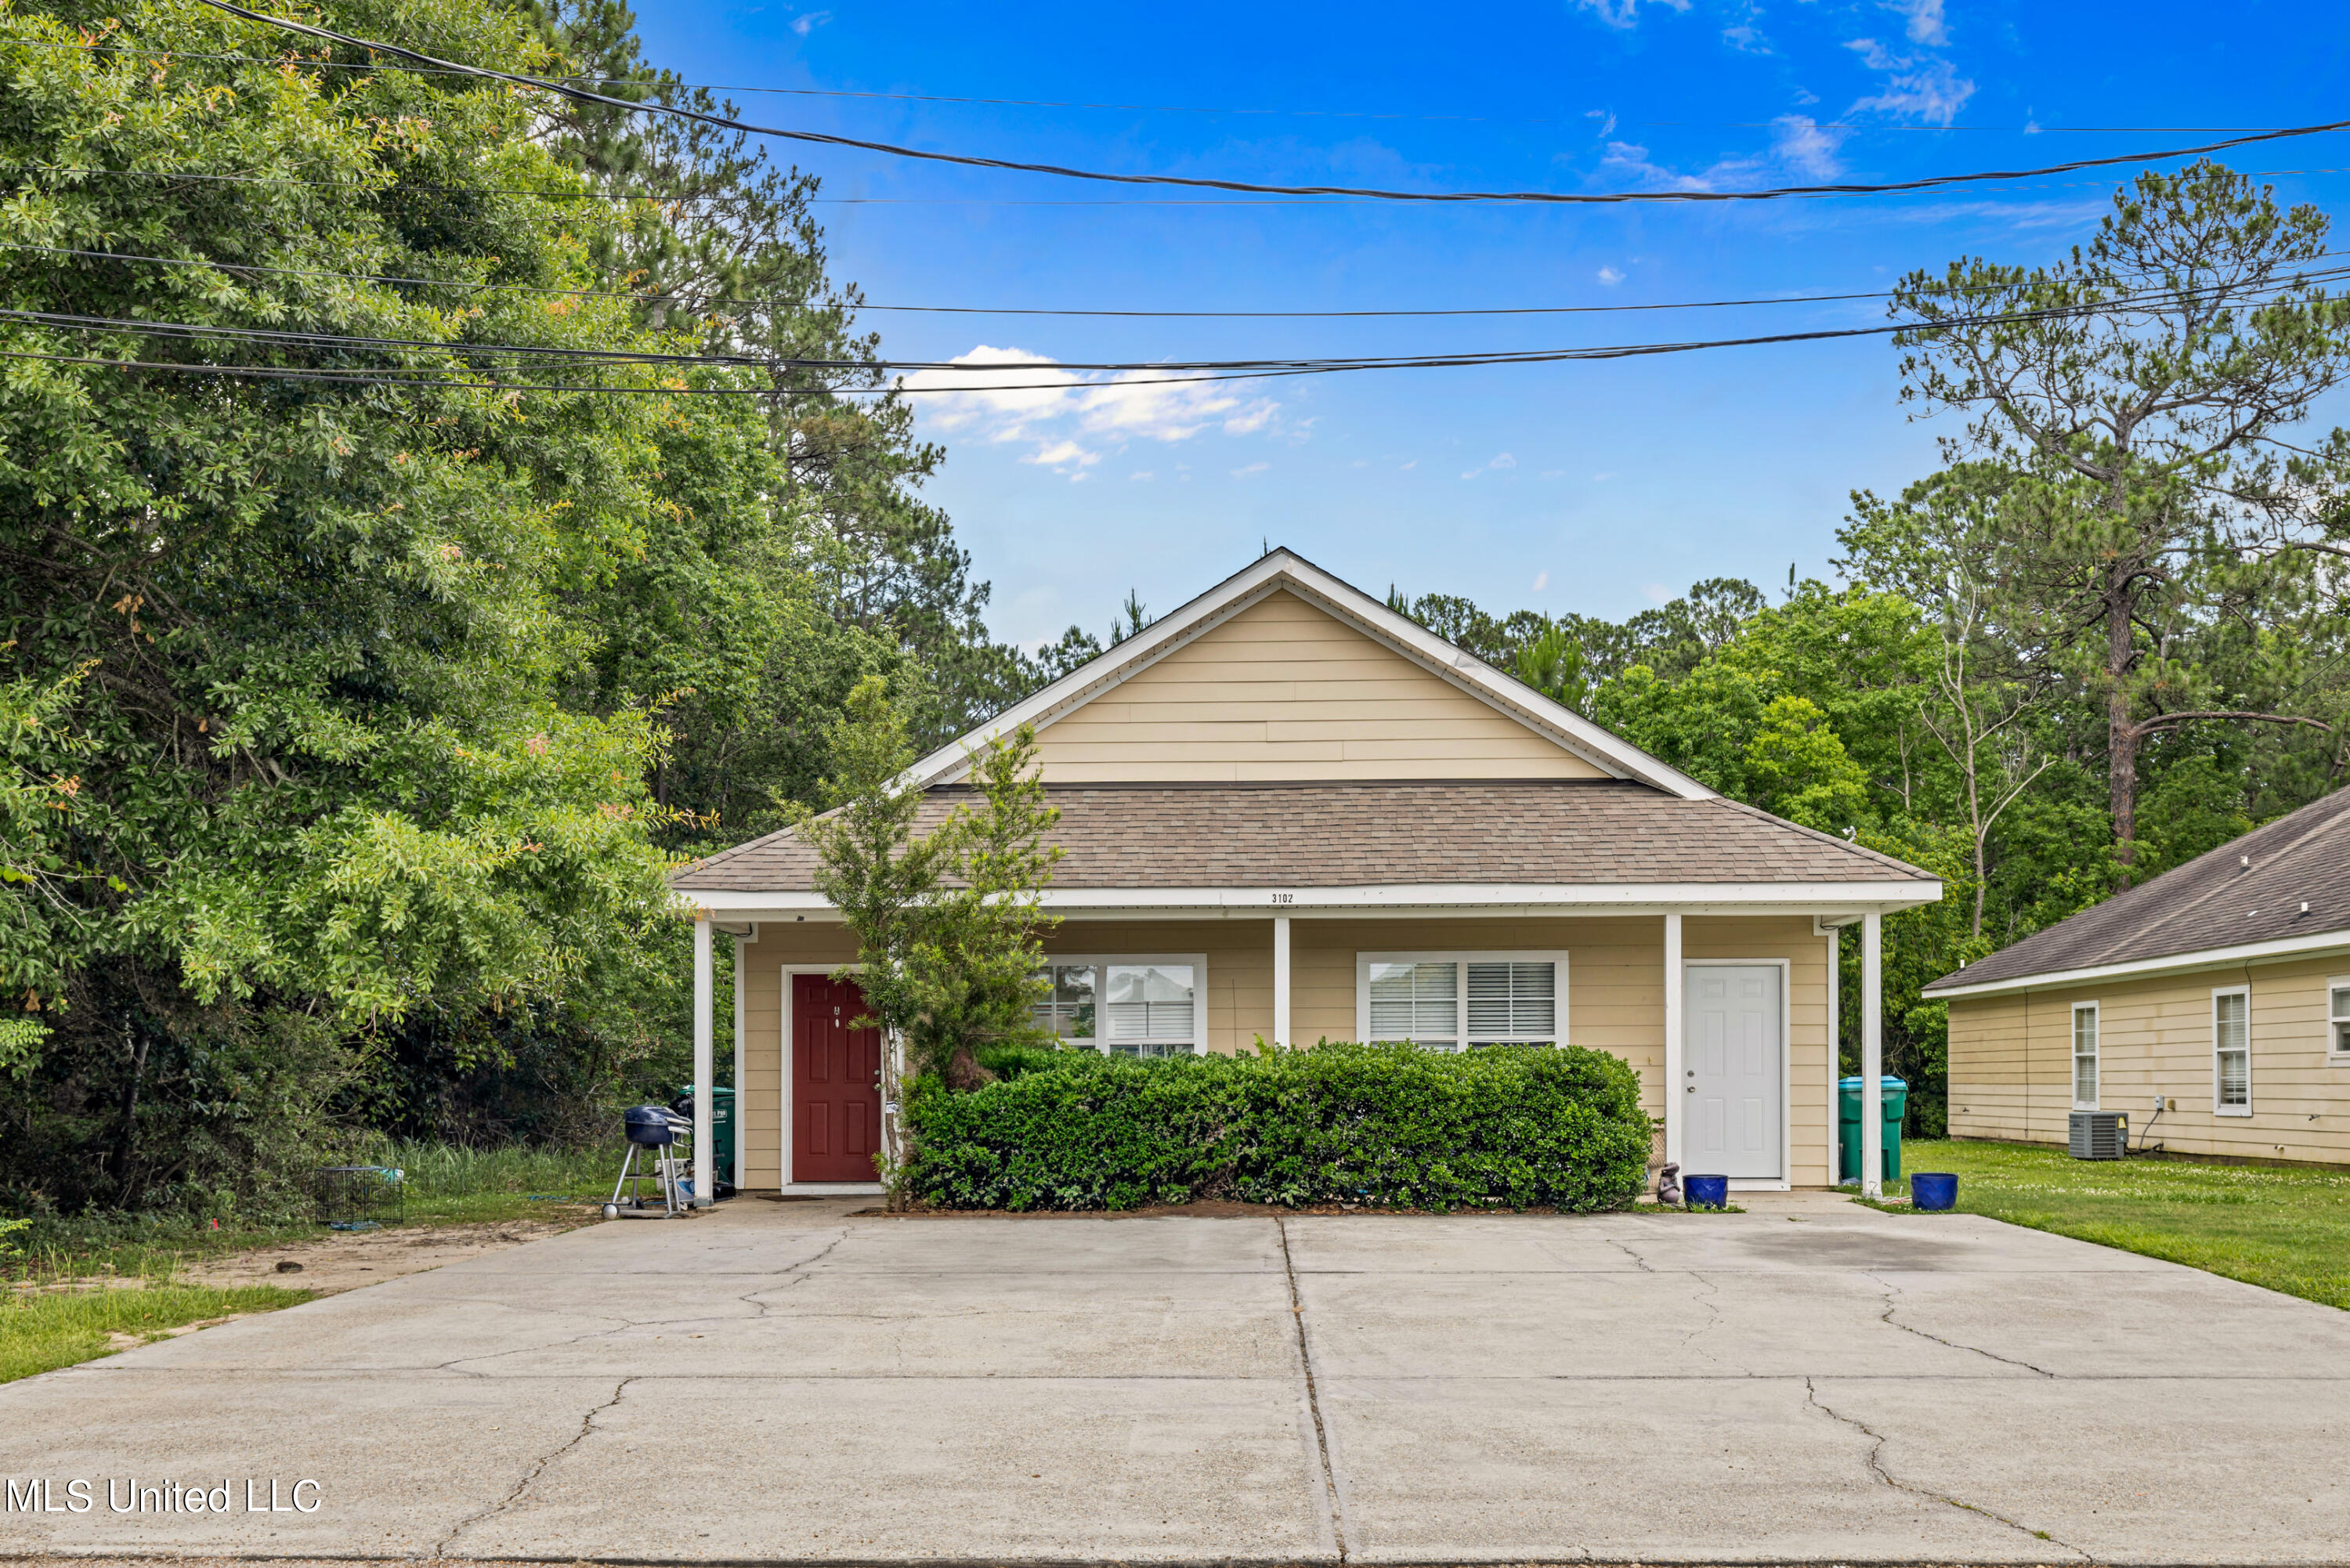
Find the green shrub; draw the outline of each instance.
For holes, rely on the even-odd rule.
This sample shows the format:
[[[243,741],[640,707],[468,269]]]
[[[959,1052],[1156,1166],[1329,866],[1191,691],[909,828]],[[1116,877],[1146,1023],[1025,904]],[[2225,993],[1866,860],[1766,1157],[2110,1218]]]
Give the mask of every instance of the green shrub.
[[[1085,1061],[1101,1061],[1100,1054],[1088,1048],[1065,1048],[1015,1044],[981,1047],[975,1054],[978,1063],[1002,1079],[1016,1078],[1029,1073],[1085,1065]]]
[[[913,1142],[907,1191],[918,1200],[943,1208],[1118,1210],[1211,1197],[1294,1206],[1336,1202],[1436,1210],[1490,1205],[1585,1210],[1627,1205],[1644,1184],[1651,1133],[1634,1072],[1612,1054],[1575,1047],[1491,1047],[1464,1054],[1326,1043],[1311,1051],[1141,1062],[1073,1051],[965,1095],[927,1079],[913,1084],[905,1114]]]

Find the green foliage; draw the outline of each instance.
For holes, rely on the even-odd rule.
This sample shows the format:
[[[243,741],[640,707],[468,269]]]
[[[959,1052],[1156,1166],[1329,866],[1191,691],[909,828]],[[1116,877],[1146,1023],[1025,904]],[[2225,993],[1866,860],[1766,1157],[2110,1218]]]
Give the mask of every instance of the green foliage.
[[[1440,1210],[1492,1204],[1582,1211],[1626,1206],[1642,1188],[1651,1136],[1634,1072],[1613,1054],[1574,1047],[1492,1047],[1461,1054],[1324,1043],[1312,1050],[1140,1062],[1079,1052],[965,1095],[951,1095],[932,1076],[915,1082],[905,1112],[915,1147],[907,1186],[916,1199],[946,1208],[1117,1210],[1212,1198],[1296,1206],[1336,1203]]]
[[[14,174],[0,194],[1,284],[11,307],[192,326],[197,335],[17,323],[0,328],[12,352],[348,372],[359,380],[185,375],[22,358],[0,384],[0,718],[9,877],[0,888],[0,972],[44,1035],[11,1029],[8,1065],[31,1075],[11,1097],[0,1179],[24,1205],[206,1203],[225,1184],[252,1191],[331,1152],[390,1030],[557,1007],[612,1061],[650,1050],[682,940],[667,917],[660,836],[678,825],[651,792],[670,744],[654,710],[683,685],[725,699],[774,643],[773,571],[795,537],[758,410],[743,398],[657,395],[735,382],[736,374],[572,364],[558,377],[486,370],[469,342],[655,351],[681,346],[599,290],[594,237],[612,217],[536,143],[527,99],[452,78],[326,67],[273,29],[170,0],[109,8],[62,1],[0,11],[0,141]],[[539,70],[557,65],[509,13],[442,0],[379,0],[337,18],[359,29]],[[386,340],[321,364],[317,350],[227,335],[302,327]],[[60,257],[41,246],[165,256],[179,265]],[[546,379],[617,391],[538,389]]]
[[[1564,627],[1553,626],[1532,642],[1518,649],[1512,665],[1512,674],[1541,694],[1570,709],[1581,711],[1587,702],[1588,688],[1584,672],[1583,649]]]
[[[904,772],[913,760],[904,712],[877,677],[854,690],[831,741],[840,772],[826,784],[830,812],[797,811],[795,826],[817,852],[816,888],[840,910],[860,944],[858,981],[879,1025],[903,1035],[911,1068],[965,1088],[989,1076],[973,1054],[982,1046],[1046,1042],[1030,1012],[1044,992],[1042,939],[1058,921],[1042,910],[1040,895],[1063,851],[1043,841],[1058,814],[1046,801],[1030,726],[990,742],[970,755],[970,801],[961,801],[926,835],[914,832],[925,795],[904,785]]]

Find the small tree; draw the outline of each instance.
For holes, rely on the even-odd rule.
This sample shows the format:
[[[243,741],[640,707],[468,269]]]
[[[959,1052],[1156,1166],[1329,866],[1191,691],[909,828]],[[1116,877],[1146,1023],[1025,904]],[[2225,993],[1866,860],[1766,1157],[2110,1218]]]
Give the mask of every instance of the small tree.
[[[1049,1042],[1031,1011],[1044,990],[1042,937],[1059,922],[1040,903],[1062,850],[1043,841],[1058,815],[1045,799],[1031,725],[991,742],[969,755],[975,802],[956,807],[925,835],[915,832],[925,795],[905,781],[914,757],[905,716],[879,677],[868,677],[853,691],[829,737],[837,771],[824,786],[833,808],[821,815],[795,807],[795,826],[818,853],[816,888],[837,907],[858,940],[861,971],[856,974],[876,1023],[901,1035],[914,1072],[937,1075],[951,1089],[963,1092],[993,1080],[976,1053],[989,1044]]]

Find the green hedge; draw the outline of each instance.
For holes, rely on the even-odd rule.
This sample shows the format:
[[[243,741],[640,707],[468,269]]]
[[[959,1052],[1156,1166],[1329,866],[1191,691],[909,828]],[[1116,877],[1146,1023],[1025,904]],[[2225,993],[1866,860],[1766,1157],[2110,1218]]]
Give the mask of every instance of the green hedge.
[[[912,1145],[907,1188],[916,1200],[941,1208],[1117,1210],[1202,1199],[1233,1199],[1290,1206],[1338,1202],[1435,1210],[1490,1204],[1582,1210],[1625,1206],[1643,1187],[1651,1136],[1635,1073],[1612,1054],[1576,1047],[1492,1047],[1461,1054],[1327,1043],[1308,1051],[1142,1062],[1073,1051],[963,1096],[932,1081],[914,1084],[905,1111]]]

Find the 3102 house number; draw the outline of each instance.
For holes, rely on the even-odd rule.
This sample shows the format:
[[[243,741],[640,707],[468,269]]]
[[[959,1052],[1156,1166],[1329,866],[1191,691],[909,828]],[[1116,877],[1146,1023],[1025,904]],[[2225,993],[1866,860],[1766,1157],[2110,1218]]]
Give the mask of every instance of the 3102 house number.
[[[1294,892],[1274,892],[1271,894],[1271,902],[1275,905],[1289,905],[1295,903],[1295,896]]]

